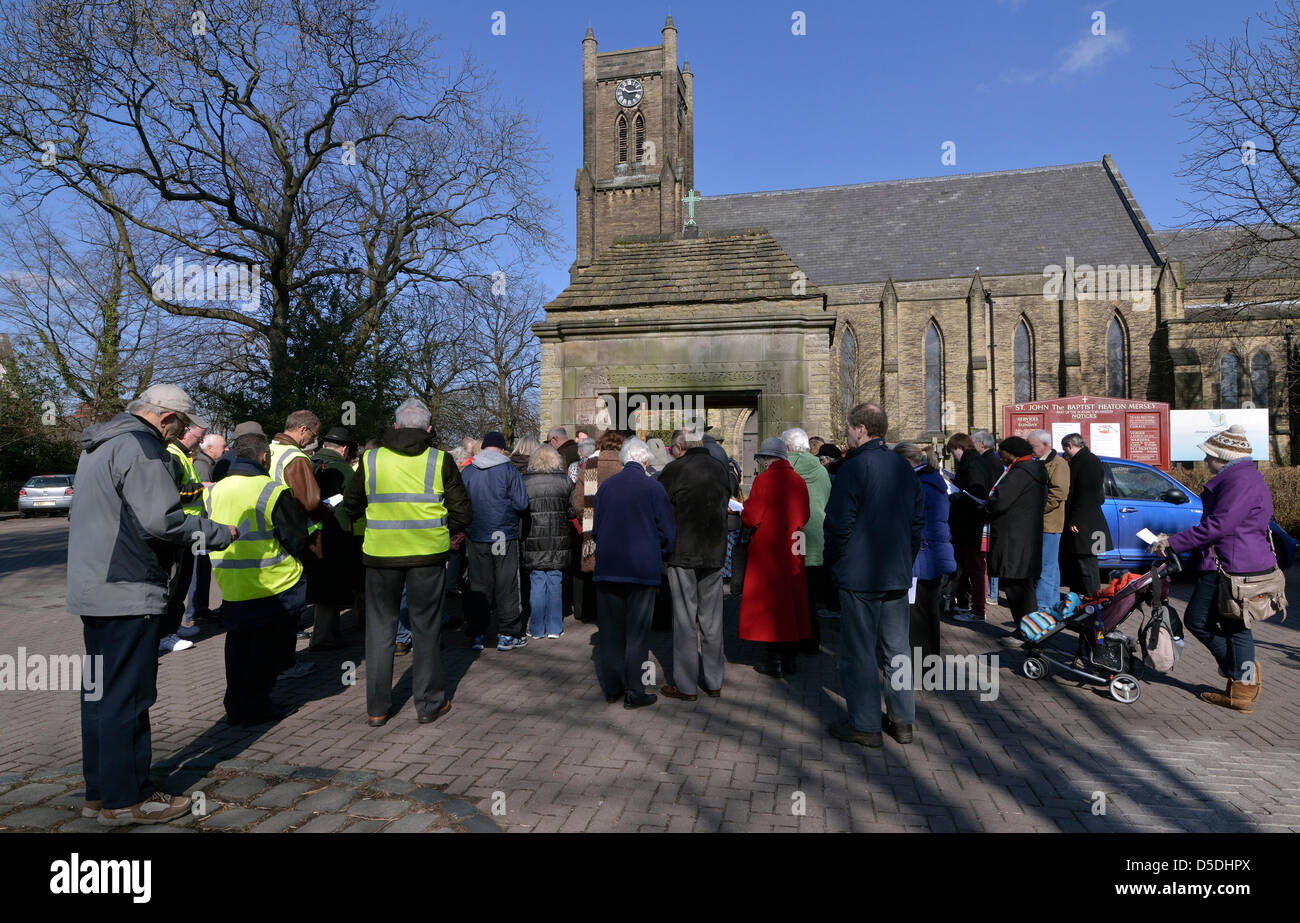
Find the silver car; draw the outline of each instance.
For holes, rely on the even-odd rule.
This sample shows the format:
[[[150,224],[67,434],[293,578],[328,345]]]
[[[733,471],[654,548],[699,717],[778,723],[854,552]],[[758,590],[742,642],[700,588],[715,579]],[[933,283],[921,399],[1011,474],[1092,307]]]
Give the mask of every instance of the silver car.
[[[19,491],[18,508],[22,517],[27,518],[37,512],[45,512],[52,515],[57,512],[68,513],[72,504],[74,476],[69,474],[36,476],[30,478]]]

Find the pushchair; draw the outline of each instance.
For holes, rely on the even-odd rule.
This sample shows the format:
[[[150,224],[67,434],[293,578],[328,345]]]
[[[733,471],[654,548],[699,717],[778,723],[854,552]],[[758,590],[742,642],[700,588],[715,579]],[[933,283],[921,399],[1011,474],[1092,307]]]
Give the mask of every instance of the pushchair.
[[[1034,680],[1044,679],[1053,666],[1083,680],[1108,686],[1111,697],[1123,704],[1135,703],[1141,695],[1141,681],[1151,654],[1147,639],[1155,636],[1150,627],[1172,626],[1173,642],[1182,648],[1181,621],[1168,605],[1171,576],[1181,569],[1178,558],[1172,554],[1157,562],[1145,574],[1124,574],[1094,596],[1082,600],[1073,592],[1049,612],[1033,612],[1021,621],[1021,630],[1028,639],[1022,647],[1027,656],[1022,666],[1023,675]],[[1072,656],[1066,661],[1064,649],[1049,650],[1044,643],[1067,628],[1079,636]],[[1142,628],[1134,638],[1119,628],[1137,611]]]

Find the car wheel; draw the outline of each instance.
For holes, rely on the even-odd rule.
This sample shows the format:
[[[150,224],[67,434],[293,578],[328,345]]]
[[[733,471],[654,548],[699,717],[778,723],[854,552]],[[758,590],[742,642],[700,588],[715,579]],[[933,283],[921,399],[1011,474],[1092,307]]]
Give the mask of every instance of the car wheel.
[[[20,511],[20,517],[23,519],[27,519],[31,518],[33,514],[29,511]]]

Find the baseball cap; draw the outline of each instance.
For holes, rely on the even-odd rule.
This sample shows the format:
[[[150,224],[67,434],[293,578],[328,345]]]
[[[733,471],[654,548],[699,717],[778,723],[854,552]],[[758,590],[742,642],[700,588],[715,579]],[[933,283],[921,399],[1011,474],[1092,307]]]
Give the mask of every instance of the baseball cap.
[[[177,385],[163,383],[152,385],[141,394],[139,400],[156,407],[183,415],[195,426],[207,429],[209,424],[205,419],[197,416],[193,402],[189,395]]]

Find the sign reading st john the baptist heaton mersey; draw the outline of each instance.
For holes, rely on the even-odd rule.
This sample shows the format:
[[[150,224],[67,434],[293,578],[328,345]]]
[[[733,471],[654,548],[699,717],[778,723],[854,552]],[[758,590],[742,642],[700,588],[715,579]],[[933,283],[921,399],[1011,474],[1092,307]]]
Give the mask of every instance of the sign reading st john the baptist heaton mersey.
[[[1023,435],[1040,428],[1052,434],[1053,447],[1060,452],[1061,438],[1071,433],[1080,433],[1095,454],[1129,459],[1167,470],[1170,463],[1170,409],[1167,403],[1106,397],[1078,396],[1003,406],[1002,432],[1007,435]]]

